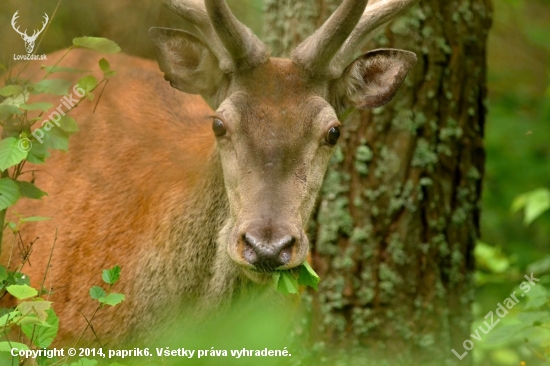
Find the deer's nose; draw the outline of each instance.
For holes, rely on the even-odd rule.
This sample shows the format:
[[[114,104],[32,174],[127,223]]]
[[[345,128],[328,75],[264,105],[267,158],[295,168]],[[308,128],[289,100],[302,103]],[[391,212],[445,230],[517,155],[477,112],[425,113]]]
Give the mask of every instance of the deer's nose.
[[[292,254],[292,248],[296,242],[296,238],[290,235],[284,235],[276,237],[272,236],[267,237],[259,234],[252,231],[242,234],[242,238],[244,243],[243,257],[248,263],[253,265],[259,270],[268,272],[273,270],[290,262]]]

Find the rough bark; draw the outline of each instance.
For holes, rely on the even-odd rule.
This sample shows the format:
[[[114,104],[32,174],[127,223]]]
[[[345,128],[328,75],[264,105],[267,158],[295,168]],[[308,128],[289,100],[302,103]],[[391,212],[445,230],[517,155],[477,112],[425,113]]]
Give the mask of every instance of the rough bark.
[[[348,357],[347,364],[410,365],[466,365],[472,362],[471,351],[461,362],[450,350],[464,353],[463,342],[469,338],[473,295],[474,245],[479,232],[480,200],[484,163],[483,134],[485,116],[486,40],[491,21],[491,5],[489,0],[422,0],[420,4],[379,32],[366,48],[400,48],[417,52],[418,61],[392,103],[378,109],[355,112],[344,120],[343,136],[327,173],[310,235],[315,266],[322,279],[318,294],[305,297],[313,304],[311,349],[321,352],[334,347],[346,350],[335,357]],[[339,0],[300,1],[268,0],[266,4],[266,40],[276,56],[285,55],[316,28],[340,4]]]

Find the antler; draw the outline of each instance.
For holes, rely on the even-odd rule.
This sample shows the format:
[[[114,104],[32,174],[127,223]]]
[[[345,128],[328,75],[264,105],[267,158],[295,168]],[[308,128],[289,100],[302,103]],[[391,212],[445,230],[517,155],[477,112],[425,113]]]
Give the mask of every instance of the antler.
[[[12,18],[11,23],[12,26],[15,31],[19,34],[24,37],[28,37],[27,33],[26,35],[26,30],[23,32],[19,31],[19,26],[16,27],[16,20],[17,20],[19,16],[18,15],[18,11],[16,11]]]
[[[360,0],[345,0],[337,10],[318,31],[298,46],[293,55],[293,60],[313,73],[326,75],[331,78],[338,78],[347,66],[353,61],[354,53],[368,41],[369,35],[373,30],[394,18],[417,3],[420,0],[385,0],[373,1],[366,7],[366,1]],[[363,9],[364,11],[360,18],[353,14],[353,7],[360,15]],[[340,31],[341,35],[332,35]]]
[[[194,25],[198,30],[212,51],[218,59],[220,68],[225,72],[231,72],[238,68],[244,68],[253,66],[263,62],[268,58],[269,54],[266,47],[250,30],[237,20],[228,7],[224,0],[170,0],[164,0],[165,4],[173,11]]]
[[[292,57],[294,61],[315,74],[325,74],[332,59],[358,23],[362,13],[365,9],[368,0],[344,0],[338,8],[320,28],[297,47],[293,53]]]
[[[45,12],[44,16],[45,20],[42,24],[42,28],[39,30],[35,30],[30,38],[33,39],[37,37],[45,28],[49,20],[49,18],[47,14]]]

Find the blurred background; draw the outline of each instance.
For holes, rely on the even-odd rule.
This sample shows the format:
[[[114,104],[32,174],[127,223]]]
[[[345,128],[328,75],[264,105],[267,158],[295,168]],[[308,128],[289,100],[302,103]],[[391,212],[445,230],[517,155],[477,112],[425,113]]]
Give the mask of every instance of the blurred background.
[[[487,103],[489,114],[485,132],[487,159],[484,183],[481,242],[476,250],[477,270],[477,292],[474,307],[475,320],[472,330],[482,323],[484,315],[507,297],[521,282],[525,273],[535,272],[543,283],[550,284],[550,211],[545,210],[550,204],[550,108],[550,0],[493,0],[494,12],[493,26],[489,37],[488,56],[489,71],[488,78],[489,97]],[[13,61],[13,54],[25,54],[24,46],[20,36],[15,33],[10,24],[13,15],[18,9],[20,17],[17,22],[21,30],[40,28],[44,11],[55,19],[35,54],[47,53],[69,46],[75,36],[102,36],[116,41],[125,53],[150,58],[155,57],[147,36],[147,30],[152,26],[186,28],[181,20],[152,0],[139,1],[121,0],[113,1],[99,0],[84,2],[62,1],[59,6],[57,0],[30,1],[2,0],[0,6],[0,62],[8,67]],[[533,338],[539,338],[538,346],[550,349],[548,334],[534,330],[520,331],[515,325],[515,316],[507,316],[495,331],[491,332],[473,352],[478,365],[517,365],[528,356],[532,361],[528,365],[547,362],[541,352],[529,345]],[[260,35],[266,34],[263,28],[264,4],[263,0],[234,0],[228,2],[238,18]],[[522,211],[526,207],[537,218],[527,223]],[[511,208],[515,200],[519,211],[514,213]],[[516,306],[511,313],[521,311]]]

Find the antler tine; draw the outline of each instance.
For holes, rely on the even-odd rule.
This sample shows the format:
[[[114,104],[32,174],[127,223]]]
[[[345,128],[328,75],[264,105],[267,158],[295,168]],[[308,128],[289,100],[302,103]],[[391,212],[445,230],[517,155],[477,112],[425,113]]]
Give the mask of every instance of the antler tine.
[[[42,28],[39,32],[40,33],[44,30],[49,20],[49,18],[47,14],[45,12],[44,16],[45,20],[43,23]]]
[[[298,46],[293,53],[292,57],[294,61],[313,73],[320,74],[325,74],[329,71],[328,67],[332,59],[358,23],[367,4],[368,0],[345,0],[321,27],[317,31]]]
[[[18,11],[16,11],[12,18],[11,24],[13,28],[16,32],[22,36],[27,36],[26,31],[26,29],[24,33],[19,30],[19,26],[16,26],[16,20],[19,18]]]
[[[420,0],[380,0],[368,5],[361,18],[357,26],[353,31],[347,40],[342,46],[333,59],[330,65],[331,72],[339,76],[343,71],[353,60],[355,52],[363,47],[370,38],[370,33],[380,26],[388,22],[407,10]]]
[[[207,41],[209,47],[219,61],[219,66],[223,72],[228,72],[234,70],[234,63],[231,59],[230,55],[217,36],[212,26],[203,1],[201,0],[163,0],[164,5],[172,11],[194,25],[203,41]]]
[[[254,66],[265,61],[269,55],[267,48],[252,32],[252,31],[241,23],[237,19],[231,11],[225,0],[205,0],[206,8],[212,24],[219,38],[238,65],[240,67]]]
[[[242,67],[243,64],[250,65],[264,61],[268,55],[266,47],[254,36],[250,30],[243,25],[236,19],[227,6],[224,1],[208,1],[196,0],[164,0],[165,5],[170,9],[194,25],[219,61],[219,66],[223,72],[232,72],[238,67]],[[224,29],[216,29],[224,26]],[[206,5],[210,9],[207,11]]]

